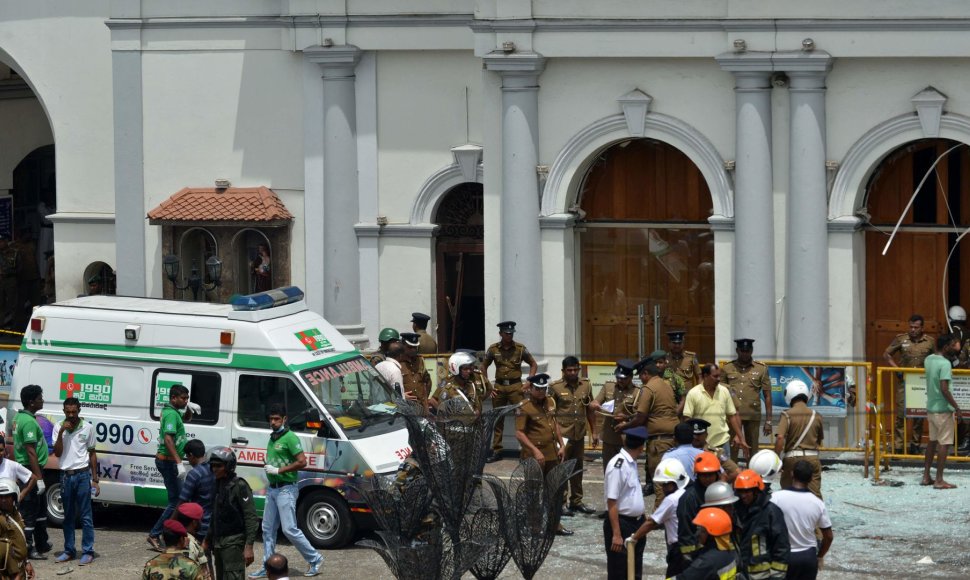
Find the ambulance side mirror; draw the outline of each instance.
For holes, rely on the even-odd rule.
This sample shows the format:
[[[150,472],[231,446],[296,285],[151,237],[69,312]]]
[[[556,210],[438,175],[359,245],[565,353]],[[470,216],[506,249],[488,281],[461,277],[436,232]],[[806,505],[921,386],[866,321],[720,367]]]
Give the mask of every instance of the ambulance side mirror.
[[[330,430],[321,415],[319,409],[313,408],[308,408],[305,413],[307,429],[316,429],[316,435],[320,437],[330,437]]]

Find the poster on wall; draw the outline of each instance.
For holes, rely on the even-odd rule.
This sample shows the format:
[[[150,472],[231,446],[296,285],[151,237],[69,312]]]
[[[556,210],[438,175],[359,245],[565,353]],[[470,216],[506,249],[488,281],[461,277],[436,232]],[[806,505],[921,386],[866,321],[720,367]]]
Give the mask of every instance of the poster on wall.
[[[926,379],[924,373],[905,373],[905,415],[909,417],[926,417]],[[950,383],[950,391],[961,410],[961,417],[970,418],[970,376],[964,375],[954,375]]]
[[[769,369],[769,375],[772,387],[772,400],[773,410],[775,415],[788,408],[784,398],[784,390],[786,385],[793,380],[799,380],[805,383],[810,389],[809,406],[815,409],[821,416],[842,417],[846,416],[846,367],[790,366],[779,366],[771,365]]]

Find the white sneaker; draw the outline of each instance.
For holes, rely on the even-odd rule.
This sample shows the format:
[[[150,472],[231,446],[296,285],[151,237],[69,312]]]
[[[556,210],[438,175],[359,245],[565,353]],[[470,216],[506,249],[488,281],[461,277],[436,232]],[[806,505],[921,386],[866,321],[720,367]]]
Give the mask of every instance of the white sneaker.
[[[304,574],[305,577],[314,577],[319,575],[320,567],[323,562],[323,558],[321,560],[315,563],[311,564],[307,570]]]

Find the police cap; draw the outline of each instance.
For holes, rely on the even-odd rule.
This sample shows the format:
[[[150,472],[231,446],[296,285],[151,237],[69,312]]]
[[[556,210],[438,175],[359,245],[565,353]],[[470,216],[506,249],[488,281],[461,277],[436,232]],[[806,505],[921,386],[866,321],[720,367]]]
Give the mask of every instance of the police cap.
[[[749,338],[740,338],[735,340],[737,350],[744,350],[748,351],[753,350],[753,344],[756,340]]]
[[[400,338],[406,345],[414,347],[418,346],[420,342],[420,336],[416,333],[401,333]]]
[[[516,325],[516,321],[504,321],[497,324],[499,329],[500,333],[505,333],[514,334]]]
[[[676,330],[672,331],[668,331],[667,334],[670,343],[683,343],[686,332],[682,330]]]

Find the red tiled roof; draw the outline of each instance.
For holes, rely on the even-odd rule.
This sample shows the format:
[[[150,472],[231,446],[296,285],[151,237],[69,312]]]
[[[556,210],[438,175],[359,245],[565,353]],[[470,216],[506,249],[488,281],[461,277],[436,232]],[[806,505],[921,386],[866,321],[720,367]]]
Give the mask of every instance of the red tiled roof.
[[[153,221],[207,222],[220,221],[274,222],[294,219],[292,215],[274,192],[263,186],[248,188],[230,188],[218,190],[214,188],[185,188],[174,194],[147,214],[149,219]]]

